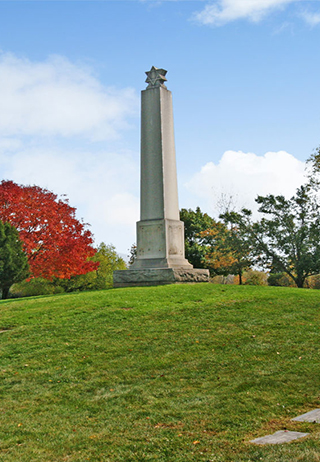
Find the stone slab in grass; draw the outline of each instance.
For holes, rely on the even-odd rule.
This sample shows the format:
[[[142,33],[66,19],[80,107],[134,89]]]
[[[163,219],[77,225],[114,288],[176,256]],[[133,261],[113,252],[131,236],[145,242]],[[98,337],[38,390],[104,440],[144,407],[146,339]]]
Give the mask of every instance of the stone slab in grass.
[[[309,433],[296,432],[294,431],[280,430],[282,431],[278,431],[271,435],[267,435],[250,441],[251,443],[263,445],[270,444],[280,444],[285,443],[304,437],[308,435]]]
[[[311,422],[320,423],[320,409],[315,409],[292,419],[294,421],[307,422]]]

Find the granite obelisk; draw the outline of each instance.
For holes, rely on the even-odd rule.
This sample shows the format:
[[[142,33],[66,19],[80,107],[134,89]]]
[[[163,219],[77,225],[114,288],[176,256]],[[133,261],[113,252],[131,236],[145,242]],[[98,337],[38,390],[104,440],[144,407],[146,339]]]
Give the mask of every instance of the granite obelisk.
[[[167,70],[152,67],[150,71],[146,73],[148,86],[141,94],[141,178],[140,201],[140,220],[137,224],[137,255],[135,261],[128,271],[114,271],[114,287],[141,285],[165,284],[177,282],[199,282],[208,281],[209,275],[208,270],[196,269],[185,259],[184,244],[184,224],[179,218],[179,213],[177,179],[172,102],[172,95],[165,85]]]

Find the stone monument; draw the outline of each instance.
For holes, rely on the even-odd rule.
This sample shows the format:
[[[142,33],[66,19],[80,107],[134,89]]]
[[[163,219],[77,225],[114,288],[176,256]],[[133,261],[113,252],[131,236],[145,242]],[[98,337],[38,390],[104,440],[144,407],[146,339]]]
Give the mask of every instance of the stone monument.
[[[166,284],[180,282],[207,282],[209,278],[209,271],[204,269],[196,269],[185,259],[184,244],[184,223],[180,221],[178,199],[172,101],[172,95],[165,85],[167,70],[152,67],[150,71],[146,72],[148,85],[141,95],[141,179],[140,202],[140,220],[137,224],[137,255],[135,261],[128,270],[113,272],[114,287],[121,287]]]

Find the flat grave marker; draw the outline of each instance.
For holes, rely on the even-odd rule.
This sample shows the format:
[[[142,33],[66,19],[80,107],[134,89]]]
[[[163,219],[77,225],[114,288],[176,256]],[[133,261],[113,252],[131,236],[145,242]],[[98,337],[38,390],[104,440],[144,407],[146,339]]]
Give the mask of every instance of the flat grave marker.
[[[294,418],[293,417],[292,421],[305,422],[309,422],[320,423],[320,409],[316,409],[311,411],[310,411]]]
[[[310,434],[309,433],[305,433],[293,431],[284,430],[280,430],[271,435],[267,435],[250,441],[251,443],[263,445],[270,444],[278,444],[287,443],[292,441],[306,436]]]

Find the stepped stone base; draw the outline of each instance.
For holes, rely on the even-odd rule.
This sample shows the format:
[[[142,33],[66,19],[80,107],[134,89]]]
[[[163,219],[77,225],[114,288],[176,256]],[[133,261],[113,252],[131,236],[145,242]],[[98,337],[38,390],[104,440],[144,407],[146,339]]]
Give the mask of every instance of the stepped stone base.
[[[145,286],[161,285],[179,283],[186,283],[209,282],[209,270],[205,269],[189,269],[159,268],[151,269],[132,270],[118,270],[113,272],[113,286],[116,288],[124,287]]]

